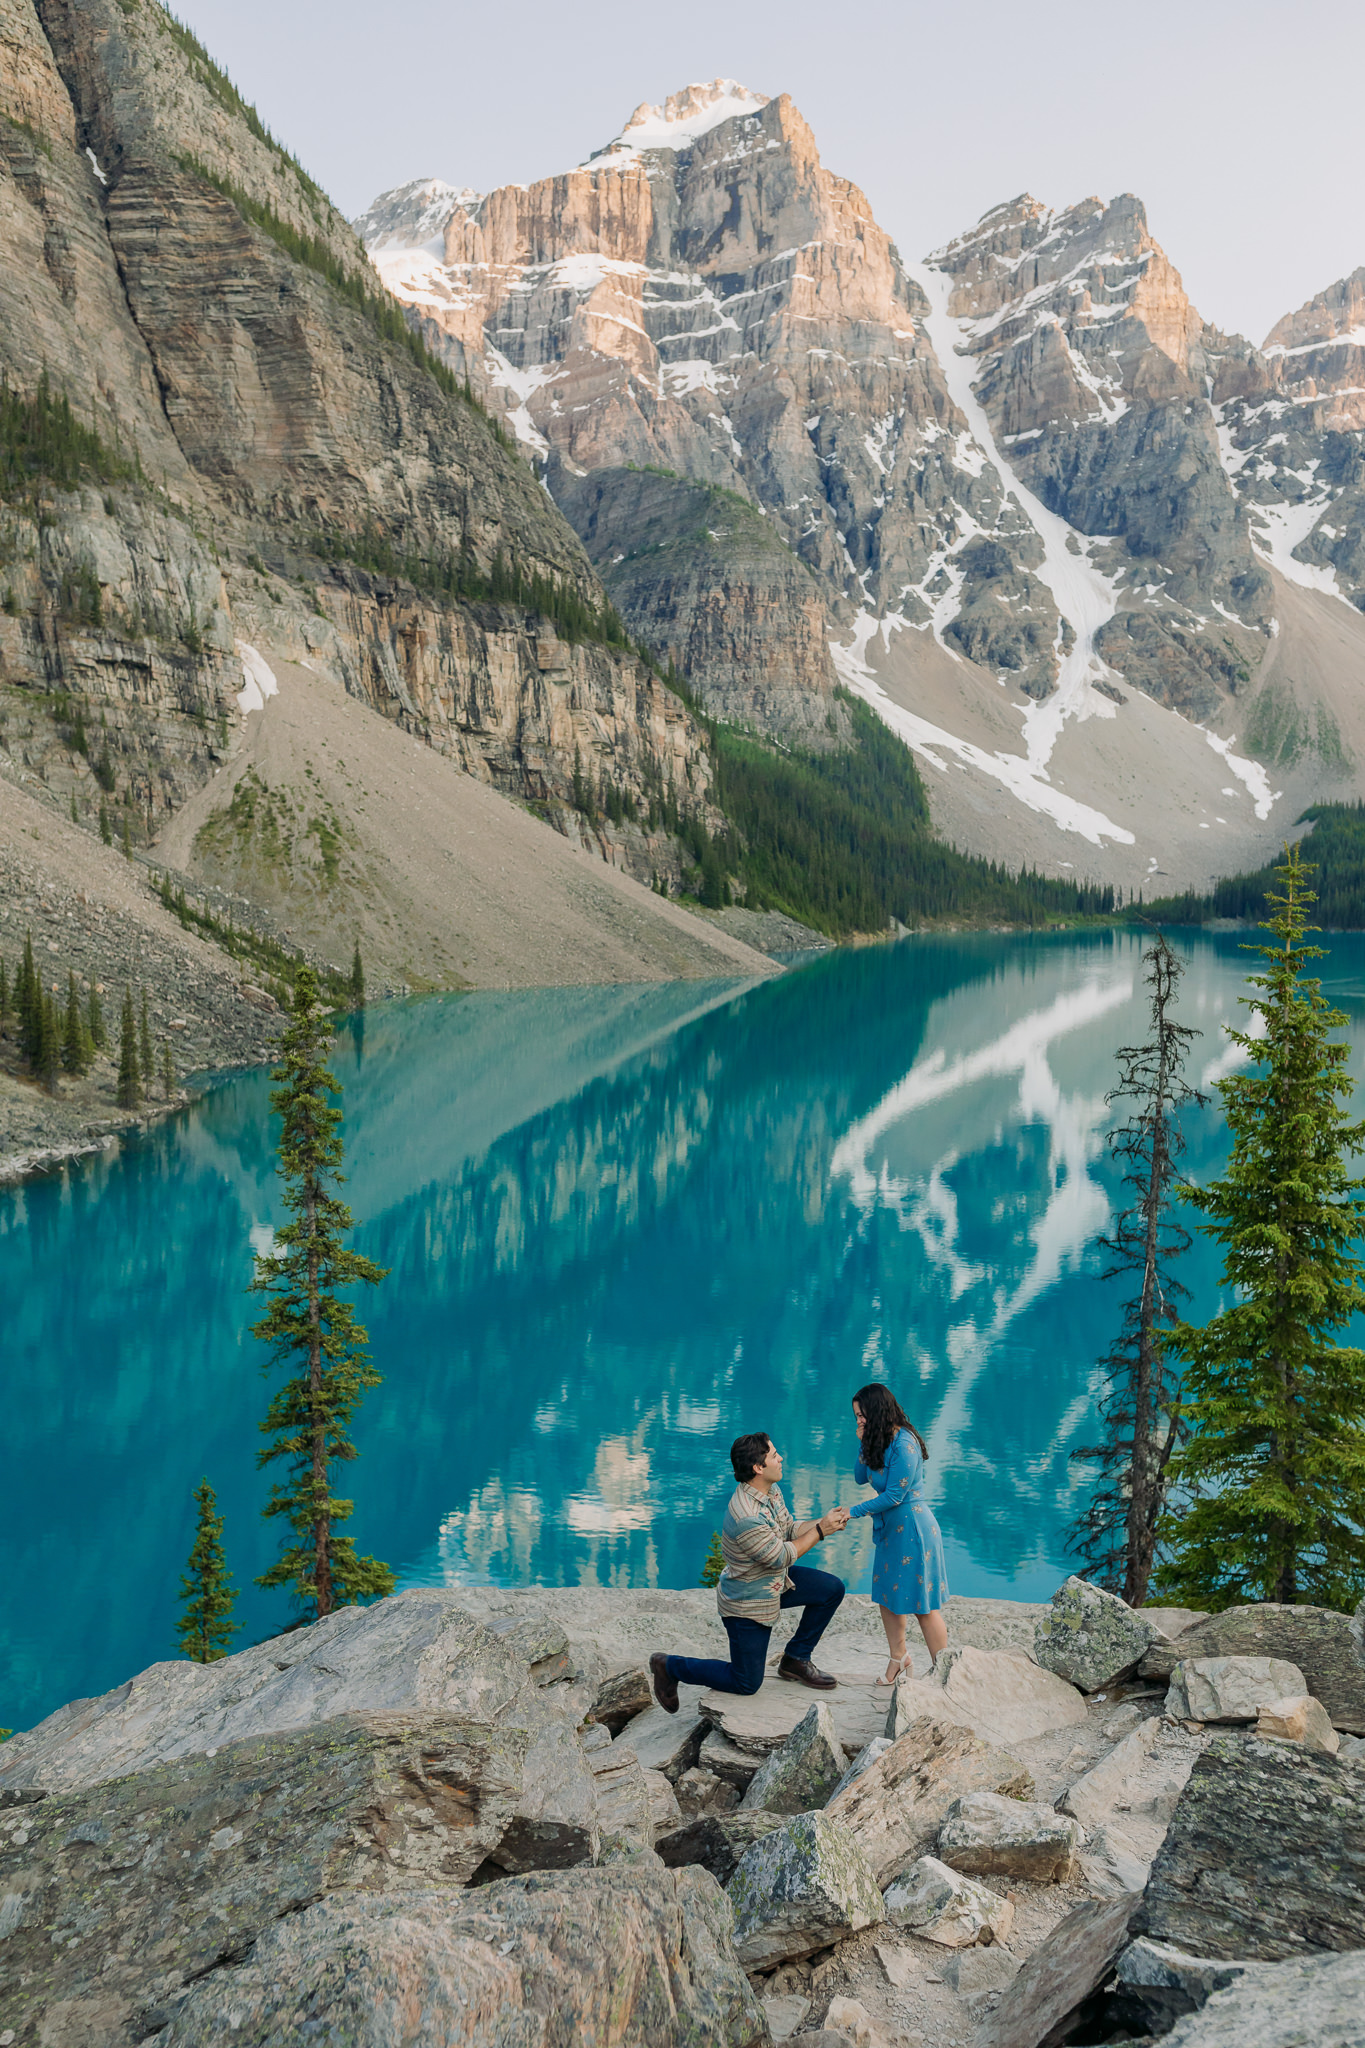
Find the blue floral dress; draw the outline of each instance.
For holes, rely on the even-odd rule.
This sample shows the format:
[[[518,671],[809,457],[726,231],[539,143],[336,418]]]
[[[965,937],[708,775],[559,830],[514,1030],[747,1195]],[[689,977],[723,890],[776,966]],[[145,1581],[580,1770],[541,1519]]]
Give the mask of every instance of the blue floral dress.
[[[871,1600],[899,1615],[919,1615],[941,1610],[949,1594],[940,1528],[922,1493],[923,1459],[916,1439],[904,1429],[898,1429],[886,1454],[885,1468],[870,1472],[859,1458],[855,1466],[856,1483],[875,1487],[875,1495],[851,1508],[851,1517],[872,1516],[875,1549]]]

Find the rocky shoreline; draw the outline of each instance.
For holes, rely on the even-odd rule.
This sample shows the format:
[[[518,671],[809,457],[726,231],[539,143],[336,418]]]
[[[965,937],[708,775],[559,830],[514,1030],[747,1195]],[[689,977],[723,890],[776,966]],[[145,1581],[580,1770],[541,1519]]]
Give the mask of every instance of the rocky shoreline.
[[[1045,1607],[954,1599],[948,1653],[885,1696],[872,1688],[883,1655],[875,1609],[849,1599],[820,1649],[839,1689],[819,1696],[770,1676],[752,1698],[686,1689],[676,1716],[653,1703],[646,1664],[651,1648],[710,1651],[723,1640],[709,1593],[575,1588],[417,1590],[280,1637],[209,1666],[164,1662],[98,1699],[75,1702],[0,1749],[0,2019],[5,2048],[325,2040],[432,2048],[747,2048],[787,2040],[809,2048],[1012,2048],[1167,2039],[1174,2048],[1348,2048],[1365,1979],[1365,1667],[1361,1619],[1307,1607],[1137,1611],[1074,1578]]]

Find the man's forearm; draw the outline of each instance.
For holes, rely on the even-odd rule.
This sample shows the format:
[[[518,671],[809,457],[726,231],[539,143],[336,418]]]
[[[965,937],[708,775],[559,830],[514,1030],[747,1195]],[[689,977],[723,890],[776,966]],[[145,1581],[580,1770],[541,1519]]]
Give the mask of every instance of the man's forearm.
[[[832,1532],[835,1525],[833,1517],[817,1520],[797,1523],[790,1539],[798,1556],[803,1555],[822,1540],[824,1535]]]

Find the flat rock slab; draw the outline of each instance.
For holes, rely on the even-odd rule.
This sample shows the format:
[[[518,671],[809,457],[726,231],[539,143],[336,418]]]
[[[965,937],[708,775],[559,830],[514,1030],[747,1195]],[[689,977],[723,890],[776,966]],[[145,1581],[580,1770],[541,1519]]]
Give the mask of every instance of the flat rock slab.
[[[927,1686],[940,1690],[955,1719],[985,1740],[1006,1747],[1071,1726],[1085,1725],[1088,1716],[1084,1699],[1075,1686],[1018,1651],[986,1651],[969,1646],[942,1654]]]
[[[1125,1944],[1136,1901],[1124,1895],[1111,1901],[1084,1903],[1062,1920],[1024,1963],[974,2037],[973,2048],[1040,2048],[1040,2044],[1063,2039],[1065,2023],[1104,1981]]]
[[[762,1759],[783,1745],[817,1699],[828,1706],[836,1739],[850,1756],[885,1729],[886,1696],[876,1697],[866,1674],[844,1672],[830,1664],[821,1664],[841,1682],[833,1693],[817,1693],[802,1685],[778,1679],[769,1672],[758,1692],[749,1696],[712,1691],[701,1694],[697,1710],[732,1743]]]
[[[685,1688],[679,1713],[671,1715],[655,1704],[627,1723],[620,1736],[638,1757],[643,1768],[659,1770],[673,1777],[696,1764],[709,1723],[704,1722],[692,1703],[699,1694],[699,1689]]]
[[[326,1893],[425,1883],[443,1887],[443,1911],[501,1839],[517,1800],[525,1737],[460,1723],[392,1716],[355,1716],[298,1733],[260,1739],[0,1813],[0,1896],[5,1898],[6,1938],[0,1942],[0,2010],[23,2042],[41,2037],[50,2048],[90,2048],[91,2041],[140,2040],[169,2018],[168,2000],[183,1984],[246,1950],[273,1923]]]
[[[624,2048],[759,2048],[771,2038],[759,2004],[734,1956],[729,1907],[712,1879],[702,1871],[607,1867],[507,1879],[467,1894],[453,1908],[449,1896],[426,1890],[330,1898],[277,1924],[238,1968],[217,1971],[185,1996],[158,2048],[269,2048],[314,2037],[359,2048],[581,2048],[583,2043],[612,2041]]]
[[[1136,1668],[1158,1634],[1155,1624],[1139,1610],[1129,1609],[1122,1600],[1073,1574],[1055,1594],[1049,1612],[1038,1624],[1033,1645],[1036,1662],[1087,1693],[1106,1688]]]
[[[1068,1788],[1059,1801],[1060,1810],[1075,1817],[1089,1830],[1115,1824],[1128,1828],[1135,1819],[1165,1829],[1172,1819],[1199,1752],[1199,1741],[1158,1718],[1148,1718],[1116,1745],[1114,1749]]]
[[[921,1857],[885,1890],[884,1899],[889,1922],[953,1950],[983,1943],[1006,1943],[1014,1922],[1014,1907],[1007,1899],[934,1857]]]
[[[736,1952],[746,1969],[761,1969],[820,1949],[886,1920],[882,1894],[864,1855],[850,1834],[825,1813],[799,1814],[753,1845],[742,1858],[726,1890],[735,1914],[734,1933]]]
[[[1018,1759],[985,1743],[957,1724],[926,1716],[916,1722],[829,1804],[828,1813],[850,1830],[863,1849],[879,1883],[883,1885],[934,1848],[940,1828],[952,1803],[968,1792],[983,1790],[1024,1798],[1032,1797],[1033,1777]]]
[[[1215,1992],[1201,2010],[1180,2021],[1166,2037],[1166,2048],[1365,2048],[1365,1954],[1353,1953],[1286,1962],[1246,1976],[1227,1989]]]
[[[1295,1666],[1303,1673],[1304,1689],[1324,1704],[1335,1728],[1365,1736],[1365,1650],[1362,1646],[1362,1609],[1353,1616],[1318,1607],[1267,1603],[1233,1608],[1203,1620],[1181,1634],[1174,1643],[1155,1643],[1144,1655],[1140,1669],[1143,1676],[1166,1680],[1181,1659],[1246,1655],[1278,1658]]]
[[[1229,1735],[1214,1737],[1196,1763],[1149,1878],[1135,1931],[1209,1958],[1279,1961],[1308,1951],[1365,1949],[1365,1772],[1350,1762],[1290,1744]]]

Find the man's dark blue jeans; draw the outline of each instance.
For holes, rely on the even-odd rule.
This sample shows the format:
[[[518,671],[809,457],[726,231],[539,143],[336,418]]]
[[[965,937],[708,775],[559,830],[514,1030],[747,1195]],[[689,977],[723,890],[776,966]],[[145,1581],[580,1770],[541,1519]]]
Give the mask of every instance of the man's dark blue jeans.
[[[724,1618],[731,1649],[731,1662],[671,1655],[667,1659],[667,1673],[676,1682],[707,1686],[713,1689],[742,1694],[755,1694],[762,1685],[771,1629],[747,1618]],[[788,1569],[792,1587],[781,1595],[780,1607],[802,1606],[806,1610],[800,1626],[783,1651],[785,1657],[808,1660],[845,1595],[845,1583],[833,1574],[796,1564]]]

